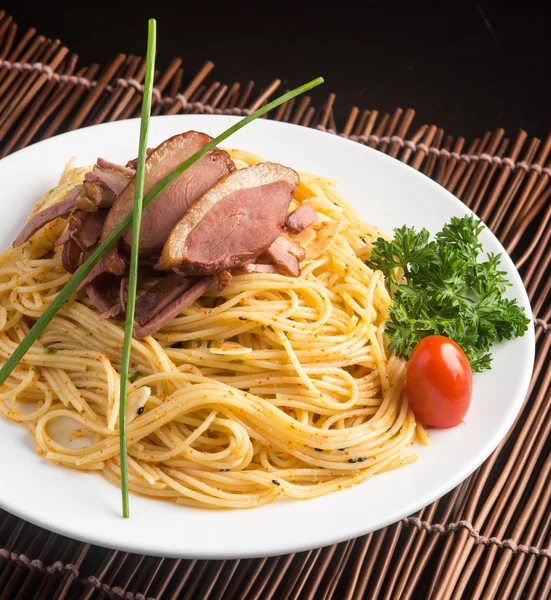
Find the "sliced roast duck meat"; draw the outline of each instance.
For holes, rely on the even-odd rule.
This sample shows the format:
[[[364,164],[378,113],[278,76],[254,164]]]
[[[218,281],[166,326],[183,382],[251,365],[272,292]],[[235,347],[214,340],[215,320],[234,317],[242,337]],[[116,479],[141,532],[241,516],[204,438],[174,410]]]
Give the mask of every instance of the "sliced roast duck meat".
[[[165,189],[143,213],[140,237],[140,254],[150,255],[160,251],[171,230],[188,210],[190,206],[223,176],[233,171],[235,167],[230,157],[225,151],[215,148],[210,151],[183,173]],[[206,134],[191,131],[169,138],[152,151],[146,160],[144,182],[144,195],[149,192],[178,166],[208,143],[212,138]],[[135,177],[118,197],[107,217],[102,235],[102,242],[116,228],[124,217],[132,212],[134,200]],[[110,272],[120,275],[124,272],[127,263],[119,243],[107,253],[104,258],[105,265]],[[122,246],[127,248],[131,245],[132,233],[130,227],[122,237]]]
[[[62,263],[65,269],[70,273],[74,273],[83,261],[81,259],[85,257],[84,254],[89,254],[97,244],[100,238],[104,220],[106,215],[107,210],[101,209],[94,213],[90,213],[80,210],[73,211],[67,228],[57,241],[55,245],[62,245]]]
[[[281,233],[292,197],[299,182],[299,175],[294,171],[276,163],[262,163],[232,173],[223,178],[200,198],[173,228],[165,244],[156,269],[178,269],[179,274],[200,275],[215,273],[238,266],[258,256],[268,248]]]
[[[69,228],[67,228],[57,240],[55,243],[55,246],[61,246],[71,239],[71,232]]]
[[[29,240],[34,234],[48,223],[59,217],[66,217],[78,208],[87,212],[93,212],[100,208],[107,208],[111,207],[120,193],[128,184],[130,180],[129,176],[108,166],[99,165],[85,175],[83,184],[78,184],[72,188],[63,200],[39,212],[32,217],[19,234],[13,244],[14,248]],[[102,161],[107,165],[113,164]]]
[[[93,186],[99,187],[102,193],[102,197],[98,201],[104,206],[112,206],[116,198],[124,189],[128,184],[132,178],[118,171],[107,168],[95,168],[84,176],[85,192],[86,188],[93,189]]]
[[[78,287],[76,291],[78,293],[86,289],[89,284],[98,278],[100,278],[104,275],[111,275],[107,270],[102,259],[100,259],[81,283]],[[158,272],[153,271],[152,267],[144,267],[139,264],[138,277],[138,284],[142,283],[140,282],[149,280],[153,277],[158,276]],[[120,295],[122,299],[122,303],[125,307],[126,303],[127,287],[128,282],[126,277],[120,278],[117,279],[122,279],[120,286]],[[83,262],[94,252],[95,247],[83,252],[82,261]]]
[[[82,254],[82,250],[78,244],[72,239],[68,239],[63,245],[61,256],[63,266],[66,271],[70,273],[75,273],[78,268],[79,268]]]
[[[136,300],[135,309],[135,320],[141,326],[149,321],[167,306],[177,299],[192,286],[194,282],[192,279],[179,276],[175,273],[171,273],[161,279]]]
[[[116,198],[128,184],[135,173],[132,175],[127,175],[117,170],[109,168],[101,168],[97,167],[85,174],[84,180],[102,185],[112,191]]]
[[[100,259],[91,270],[81,283],[77,289],[77,293],[85,289],[88,285],[98,277],[108,272],[103,259]]]
[[[83,211],[79,209],[74,211],[72,215],[67,228],[57,241],[55,245],[62,245],[70,239],[73,239],[83,251],[96,245],[100,238],[104,222],[107,212],[104,208],[92,213]]]
[[[74,238],[83,250],[94,247],[99,242],[104,223],[107,213],[107,209],[100,209],[93,213],[89,213],[82,211],[76,211],[73,214],[73,219],[77,224],[78,229],[74,233]]]
[[[126,282],[125,278],[116,278],[110,274],[106,274],[101,277],[96,278],[86,286],[86,292],[92,303],[99,311],[102,317],[107,318],[122,317],[125,312],[125,300]],[[113,300],[109,296],[110,290],[118,292]]]
[[[282,271],[288,275],[295,277],[300,275],[300,268],[299,261],[304,258],[304,248],[299,244],[291,240],[284,235],[280,235],[266,251],[266,257]]]
[[[124,166],[111,162],[100,157],[98,157],[96,164],[101,168],[113,170],[118,171],[130,179],[135,175],[135,167]]]
[[[112,207],[118,196],[130,182],[131,178],[119,171],[108,168],[104,168],[96,166],[93,170],[86,173],[83,184],[84,188],[84,194],[77,199],[77,207],[88,212],[93,212],[99,207]]]
[[[157,313],[143,325],[135,326],[134,333],[135,337],[142,338],[152,334],[159,330],[167,323],[176,317],[189,307],[193,302],[199,298],[212,287],[218,284],[217,276],[212,276],[188,279],[191,285],[174,300]]]
[[[287,216],[285,223],[285,227],[290,233],[297,234],[301,233],[306,228],[313,224],[319,217],[313,207],[309,204],[305,203]]]
[[[77,185],[71,190],[63,200],[44,209],[35,214],[27,223],[21,231],[13,243],[13,247],[20,246],[31,238],[34,234],[48,223],[59,217],[66,217],[77,208],[77,199],[83,192],[83,185]]]

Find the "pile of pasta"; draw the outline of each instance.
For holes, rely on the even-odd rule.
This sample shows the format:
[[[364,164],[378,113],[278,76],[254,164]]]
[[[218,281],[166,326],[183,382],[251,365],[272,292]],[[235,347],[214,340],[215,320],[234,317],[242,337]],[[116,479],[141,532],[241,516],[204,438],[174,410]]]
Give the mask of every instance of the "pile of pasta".
[[[291,210],[307,201],[317,210],[319,220],[295,237],[307,250],[299,279],[271,273],[234,274],[229,287],[209,292],[152,337],[133,341],[127,414],[128,426],[129,484],[131,491],[146,496],[169,499],[187,505],[215,508],[248,508],[268,503],[281,496],[303,499],[320,496],[361,482],[376,474],[405,465],[418,457],[411,447],[415,441],[428,442],[426,432],[416,422],[404,395],[405,363],[386,350],[384,331],[391,301],[382,276],[363,263],[380,231],[361,220],[353,207],[337,191],[332,181],[302,172]],[[32,435],[37,452],[63,467],[100,473],[111,482],[120,484],[119,441],[119,378],[124,322],[102,318],[82,292],[65,305],[0,390],[0,411],[5,418],[24,424]],[[0,256],[0,357],[5,361],[70,277],[63,267],[57,240],[68,220],[57,218],[21,248],[11,249]],[[89,169],[67,166],[58,185],[38,203],[35,212],[61,200]],[[230,153],[238,169],[262,161],[257,156],[233,149]]]

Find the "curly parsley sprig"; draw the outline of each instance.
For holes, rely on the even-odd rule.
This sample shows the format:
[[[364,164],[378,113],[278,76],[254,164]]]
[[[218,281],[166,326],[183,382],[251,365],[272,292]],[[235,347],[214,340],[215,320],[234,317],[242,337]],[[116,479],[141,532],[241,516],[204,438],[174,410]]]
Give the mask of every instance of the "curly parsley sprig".
[[[431,241],[429,231],[423,228],[419,231],[406,226],[394,230],[394,239],[390,241],[380,238],[375,240],[370,258],[366,263],[369,267],[383,272],[387,286],[393,295],[389,321],[386,328],[390,350],[399,356],[408,359],[417,342],[429,335],[444,335],[454,340],[464,350],[474,372],[489,369],[491,362],[490,348],[495,342],[522,336],[527,329],[529,320],[516,301],[502,296],[509,285],[505,272],[500,270],[500,255],[489,253],[484,261],[479,262],[482,246],[478,239],[484,225],[472,215],[461,218],[453,217]]]

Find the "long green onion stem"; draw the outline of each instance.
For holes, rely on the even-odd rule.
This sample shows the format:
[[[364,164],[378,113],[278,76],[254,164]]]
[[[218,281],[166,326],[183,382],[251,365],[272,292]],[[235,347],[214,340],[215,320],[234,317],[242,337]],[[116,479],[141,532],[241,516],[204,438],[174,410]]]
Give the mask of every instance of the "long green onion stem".
[[[120,379],[119,429],[120,443],[120,459],[122,506],[123,518],[129,518],[129,512],[127,437],[127,396],[128,374],[132,341],[137,285],[140,232],[143,205],[143,200],[145,165],[147,154],[147,144],[149,128],[155,68],[156,34],[156,19],[148,19],[148,36],[145,77],[139,139],[139,148],[135,180],[134,202],[132,220],[132,238],[127,297],[125,327]]]

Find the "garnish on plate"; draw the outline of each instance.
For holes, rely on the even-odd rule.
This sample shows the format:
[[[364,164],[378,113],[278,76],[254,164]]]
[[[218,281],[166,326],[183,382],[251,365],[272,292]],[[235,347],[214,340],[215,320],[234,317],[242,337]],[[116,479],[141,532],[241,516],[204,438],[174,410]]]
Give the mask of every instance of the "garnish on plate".
[[[419,341],[429,335],[443,335],[455,341],[465,353],[473,371],[482,371],[490,368],[491,360],[490,348],[495,342],[522,336],[527,329],[529,320],[517,302],[503,296],[509,284],[505,272],[500,270],[500,255],[489,253],[485,260],[481,260],[482,246],[478,238],[484,226],[474,215],[461,218],[453,217],[431,241],[429,231],[423,228],[419,231],[406,226],[394,230],[394,239],[390,241],[380,237],[375,240],[370,259],[365,263],[371,268],[382,271],[392,296],[389,321],[386,327],[390,350],[399,356],[408,359]]]
[[[140,229],[144,199],[144,186],[145,164],[147,153],[147,144],[149,128],[155,68],[156,36],[156,22],[153,18],[148,23],[148,36],[146,60],[146,66],[139,139],[139,149],[136,168],[134,203],[132,215],[132,238],[127,296],[125,325],[120,377],[120,398],[119,421],[121,482],[123,517],[129,518],[128,466],[127,443],[127,391],[129,376],[130,355],[132,343],[137,287]]]

